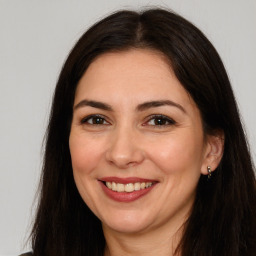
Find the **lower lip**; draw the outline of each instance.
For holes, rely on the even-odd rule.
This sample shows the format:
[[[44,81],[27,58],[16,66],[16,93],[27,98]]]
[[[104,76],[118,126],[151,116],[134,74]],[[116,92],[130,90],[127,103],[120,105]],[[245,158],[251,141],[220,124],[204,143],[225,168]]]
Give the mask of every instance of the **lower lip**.
[[[101,182],[100,183],[101,185],[103,190],[108,197],[116,201],[121,202],[131,202],[136,200],[144,196],[152,190],[156,184],[153,184],[151,187],[143,189],[137,191],[129,192],[117,192],[113,191],[105,186],[106,185]]]

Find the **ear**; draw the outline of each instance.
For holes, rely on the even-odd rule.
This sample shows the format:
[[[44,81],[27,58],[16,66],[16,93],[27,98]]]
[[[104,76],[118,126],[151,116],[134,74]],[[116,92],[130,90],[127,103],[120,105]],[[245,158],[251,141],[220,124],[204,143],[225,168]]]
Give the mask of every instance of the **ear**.
[[[224,135],[223,131],[218,131],[213,135],[207,135],[206,140],[204,156],[203,162],[201,168],[201,173],[204,175],[208,175],[207,167],[209,166],[211,169],[211,171],[214,171],[218,166],[222,158],[224,149]]]

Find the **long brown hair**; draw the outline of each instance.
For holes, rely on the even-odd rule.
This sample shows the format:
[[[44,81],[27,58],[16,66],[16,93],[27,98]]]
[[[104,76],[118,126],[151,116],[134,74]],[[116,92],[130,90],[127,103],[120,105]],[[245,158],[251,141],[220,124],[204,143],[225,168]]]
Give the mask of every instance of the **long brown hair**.
[[[221,162],[209,181],[203,175],[199,180],[195,202],[191,215],[185,224],[185,229],[183,237],[178,248],[182,256],[249,256],[256,253],[256,207],[255,176],[252,162],[235,100],[229,80],[222,62],[215,49],[202,32],[189,22],[173,12],[161,9],[150,9],[142,12],[126,11],[119,11],[105,18],[94,25],[81,37],[70,53],[61,71],[54,95],[48,129],[46,137],[44,163],[42,172],[41,187],[38,209],[32,233],[32,247],[35,256],[57,255],[62,256],[103,255],[105,242],[100,221],[94,215],[82,200],[74,183],[68,142],[72,117],[73,103],[77,84],[92,61],[99,55],[109,51],[121,51],[131,48],[144,48],[155,49],[161,52],[168,58],[177,77],[183,86],[195,101],[201,113],[205,134],[213,133],[217,130],[223,130],[225,137],[224,154]]]

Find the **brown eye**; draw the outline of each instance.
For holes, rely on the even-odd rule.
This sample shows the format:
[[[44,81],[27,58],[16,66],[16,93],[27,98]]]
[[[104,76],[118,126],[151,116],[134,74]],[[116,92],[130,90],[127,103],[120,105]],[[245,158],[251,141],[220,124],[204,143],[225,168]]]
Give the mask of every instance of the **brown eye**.
[[[166,119],[160,118],[155,118],[154,120],[153,118],[154,125],[164,125],[168,124],[168,121]]]
[[[156,126],[163,126],[172,125],[176,123],[175,121],[168,117],[161,115],[155,115],[151,117],[147,123],[147,125]]]
[[[87,117],[82,120],[81,122],[82,124],[97,125],[107,125],[109,124],[105,119],[104,117],[96,115],[92,115],[92,116]]]

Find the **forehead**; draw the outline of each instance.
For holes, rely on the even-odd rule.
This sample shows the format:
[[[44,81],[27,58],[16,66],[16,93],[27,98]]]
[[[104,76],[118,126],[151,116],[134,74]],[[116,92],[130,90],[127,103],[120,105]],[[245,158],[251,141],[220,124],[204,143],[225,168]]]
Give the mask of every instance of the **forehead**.
[[[76,93],[75,103],[85,98],[92,97],[96,100],[102,101],[111,100],[114,102],[118,100],[143,101],[167,98],[188,104],[194,103],[187,92],[180,83],[176,77],[167,58],[162,54],[156,51],[145,49],[131,49],[126,51],[105,53],[96,58],[89,66],[85,73],[79,82]]]

